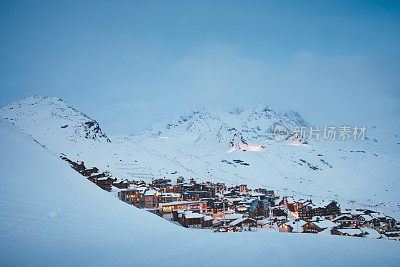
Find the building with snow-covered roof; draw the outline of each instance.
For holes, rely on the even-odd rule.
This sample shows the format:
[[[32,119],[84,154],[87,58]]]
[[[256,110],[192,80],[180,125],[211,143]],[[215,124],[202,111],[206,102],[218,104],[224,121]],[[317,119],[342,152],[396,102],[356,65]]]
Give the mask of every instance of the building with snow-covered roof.
[[[158,193],[156,190],[150,189],[144,193],[144,208],[149,208],[147,209],[156,208],[158,205]]]
[[[353,216],[350,214],[343,214],[339,216],[332,219],[332,221],[341,227],[357,227],[357,228],[364,224],[364,221],[359,219],[361,217]],[[368,216],[370,215],[365,215]]]
[[[297,220],[293,221],[294,220],[285,222],[279,224],[279,232],[296,232],[298,233],[303,232],[303,226],[308,223],[307,222],[302,220]]]
[[[388,229],[390,230],[386,230],[384,233],[385,236],[389,238],[387,239],[400,240],[400,229]]]
[[[271,210],[272,216],[276,217],[281,216],[283,216],[287,218],[287,213],[284,208],[274,207]]]
[[[99,187],[106,191],[110,192],[111,190],[112,184],[116,180],[110,177],[99,177],[101,178],[97,178],[96,183]]]
[[[266,199],[266,195],[262,193],[256,192],[250,192],[249,195],[250,198],[256,198],[260,200],[264,200]]]
[[[310,202],[298,208],[298,214],[301,219],[308,221],[313,217],[316,216],[324,216],[328,217],[333,218],[341,214],[340,208],[339,204],[335,201],[331,202],[325,206],[323,204],[317,205],[310,203]]]
[[[203,219],[203,228],[211,228],[213,227],[214,219],[212,216],[205,215]]]
[[[163,188],[170,187],[171,185],[171,181],[170,179],[160,178],[161,179],[156,179],[152,181],[151,186],[153,187],[162,189]]]
[[[233,226],[246,228],[255,227],[257,226],[257,224],[256,220],[249,218],[244,218],[244,217],[235,220],[229,223],[229,226]]]
[[[207,209],[207,202],[205,201],[174,201],[176,202],[164,203],[160,203],[159,206],[162,209],[163,213],[170,213],[175,210],[197,210],[201,212],[201,213],[206,211]]]
[[[183,185],[182,191],[183,199],[188,201],[199,200],[203,198],[213,198],[215,195],[215,188],[209,185],[204,183],[200,184],[198,183],[194,183],[196,184]]]
[[[231,206],[237,206],[239,203],[240,202],[244,200],[244,198],[242,197],[225,197],[224,200]]]
[[[203,215],[198,213],[194,213],[190,211],[185,211],[187,212],[180,213],[178,216],[178,221],[185,227],[202,228],[203,219],[204,217]]]
[[[270,190],[263,188],[256,188],[258,189],[254,189],[254,193],[255,192],[261,193],[265,195],[269,195],[271,196],[275,194],[274,190]]]
[[[320,221],[308,222],[304,225],[303,226],[303,232],[306,233],[318,233],[323,231],[323,230],[332,228],[337,226],[336,224],[329,220],[322,220]]]
[[[173,212],[177,214],[177,220],[181,225],[185,227],[198,228],[211,228],[213,225],[213,217],[191,211],[187,211],[179,210],[180,211],[175,211]]]
[[[359,228],[366,234],[364,236],[368,238],[378,239],[382,238],[382,236],[379,232],[372,228],[366,227],[361,227],[363,228]]]
[[[169,193],[167,193],[162,192],[158,194],[158,202],[161,203],[166,203],[180,201],[182,199],[182,195],[179,193],[167,192]]]
[[[119,199],[122,200],[122,201],[135,206],[139,208],[143,208],[144,206],[144,191],[143,191],[138,188],[134,188],[136,189],[128,189],[119,191],[118,194]]]
[[[223,223],[227,223],[229,224],[231,222],[240,218],[243,218],[243,214],[239,214],[234,213],[230,214],[226,214],[225,216],[222,216],[216,219],[219,221],[223,224]]]
[[[365,234],[361,229],[357,228],[340,228],[334,227],[336,228],[331,229],[331,234],[334,235],[352,236],[357,237],[361,237],[365,235]]]
[[[123,180],[120,181],[116,182],[118,181],[113,182],[113,186],[118,188],[121,189],[126,189],[128,188],[130,184],[129,181]]]
[[[361,221],[366,222],[371,222],[374,218],[373,216],[365,214],[363,214],[356,217]]]
[[[93,167],[93,168],[83,170],[80,172],[83,176],[87,176],[88,177],[99,172],[99,169],[97,167]]]
[[[265,218],[267,219],[257,220],[257,227],[262,228],[270,226],[272,226],[275,222],[273,218]]]

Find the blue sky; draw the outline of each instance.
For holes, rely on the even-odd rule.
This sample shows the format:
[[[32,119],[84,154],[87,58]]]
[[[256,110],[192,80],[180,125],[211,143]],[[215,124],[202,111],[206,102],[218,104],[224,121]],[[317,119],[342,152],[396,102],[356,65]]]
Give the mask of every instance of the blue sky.
[[[100,122],[107,132],[116,134],[133,132],[196,106],[245,105],[265,103],[277,108],[298,110],[310,121],[319,125],[360,121],[399,113],[400,99],[400,1],[394,1],[240,1],[6,1],[0,1],[0,107],[29,95],[50,95],[59,97]]]

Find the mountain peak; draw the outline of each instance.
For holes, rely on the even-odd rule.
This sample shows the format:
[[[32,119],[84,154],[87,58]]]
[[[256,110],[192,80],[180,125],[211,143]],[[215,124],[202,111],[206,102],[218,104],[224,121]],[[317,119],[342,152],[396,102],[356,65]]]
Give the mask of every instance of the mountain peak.
[[[98,123],[83,113],[70,106],[61,99],[53,96],[30,96],[5,106],[0,109],[0,116],[12,123],[18,126],[23,130],[31,134],[36,139],[44,145],[52,146],[56,143],[73,142],[79,142],[83,140],[102,142],[112,142],[101,129]]]

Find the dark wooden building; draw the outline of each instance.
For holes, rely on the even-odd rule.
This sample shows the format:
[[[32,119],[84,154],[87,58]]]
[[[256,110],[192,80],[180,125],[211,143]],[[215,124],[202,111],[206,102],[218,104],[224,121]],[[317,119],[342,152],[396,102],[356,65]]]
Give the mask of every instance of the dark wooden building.
[[[300,219],[308,221],[312,219],[315,216],[323,216],[333,218],[341,214],[340,207],[335,200],[330,203],[325,207],[321,206],[314,206],[312,203],[302,206],[298,208],[298,214],[300,218]]]

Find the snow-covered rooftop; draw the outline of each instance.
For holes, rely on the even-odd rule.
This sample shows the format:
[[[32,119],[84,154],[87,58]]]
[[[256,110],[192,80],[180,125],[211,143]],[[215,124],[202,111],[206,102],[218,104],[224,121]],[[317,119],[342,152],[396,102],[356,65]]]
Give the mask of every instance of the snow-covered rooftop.
[[[311,222],[320,228],[322,229],[334,227],[338,226],[336,224],[329,220],[324,220],[316,222]]]
[[[242,217],[244,218],[239,218],[229,223],[231,224],[228,225],[233,226],[235,226],[247,220],[249,220],[255,222],[257,222],[253,219],[249,218],[246,218]]]

